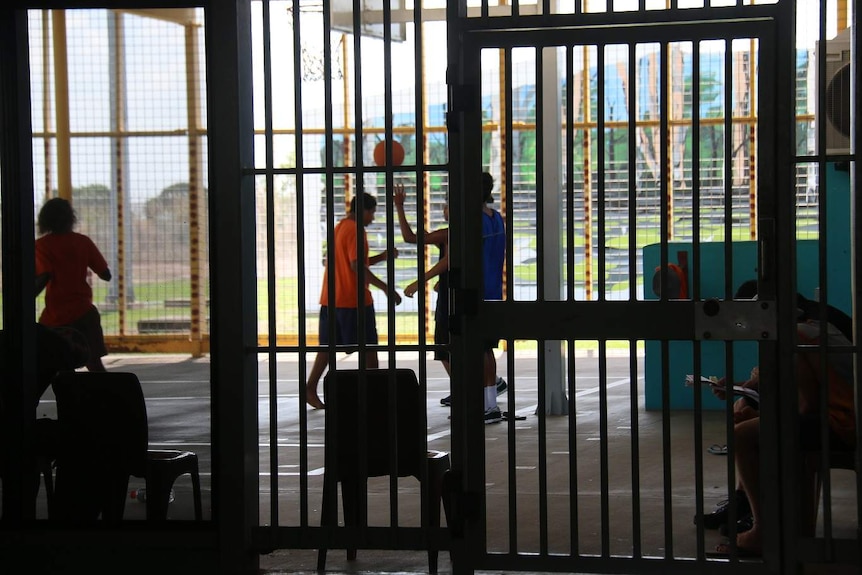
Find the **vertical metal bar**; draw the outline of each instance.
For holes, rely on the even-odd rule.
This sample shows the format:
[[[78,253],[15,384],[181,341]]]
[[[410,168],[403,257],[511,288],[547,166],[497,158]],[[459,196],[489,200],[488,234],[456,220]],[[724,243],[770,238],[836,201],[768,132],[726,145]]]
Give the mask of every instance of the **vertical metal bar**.
[[[303,135],[304,122],[303,115],[302,69],[301,16],[298,2],[293,2],[290,8],[294,24],[292,42],[293,49],[294,121],[295,126],[294,141],[296,164],[297,240],[297,267],[301,275],[305,275],[306,268],[305,251],[305,236],[301,231],[305,229],[304,197],[305,193],[305,177]],[[306,281],[297,281],[298,321],[298,358],[297,405],[299,418],[299,523],[301,527],[309,526],[308,459],[308,417],[306,405],[306,390],[307,374],[306,363],[308,354],[307,311]]]
[[[599,301],[606,300],[606,251],[605,188],[606,168],[605,164],[606,158],[605,147],[606,143],[605,134],[605,106],[604,102],[605,94],[605,52],[607,48],[605,44],[598,44],[596,48],[597,52],[596,106],[597,112],[596,122],[597,142],[597,168],[598,174],[597,207],[598,262],[598,281]]]
[[[576,351],[575,340],[570,339],[566,341],[568,362],[567,369],[567,389],[569,398],[567,415],[568,415],[567,439],[569,454],[568,462],[569,488],[570,496],[569,500],[570,548],[570,556],[575,557],[580,554],[579,537],[579,520],[577,446],[577,404],[576,381]]]
[[[828,195],[830,175],[829,164],[827,156],[826,136],[827,122],[817,122],[818,189],[817,222],[818,283],[821,301],[828,299],[827,273],[828,234],[826,228]],[[826,547],[831,547],[831,521],[829,500],[831,493],[829,482],[828,418],[823,417],[828,412],[828,395],[827,386],[821,385],[818,390],[820,404],[818,409],[819,423],[817,427],[821,448],[814,473],[825,479],[821,487],[824,512],[824,536],[827,541]],[[818,82],[815,88],[818,92],[816,118],[827,118],[826,101],[826,63],[827,49],[817,50],[817,74]],[[826,47],[827,22],[826,3],[821,1],[819,15],[819,46]],[[818,350],[820,365],[818,376],[822,382],[829,381],[826,366],[827,359],[825,346],[819,345]],[[823,320],[820,324],[820,340],[821,344],[824,340],[826,326]],[[821,318],[825,317],[825,306],[821,305]],[[820,505],[818,500],[814,505]],[[832,552],[827,549],[827,555]]]
[[[536,151],[535,169],[536,175],[535,217],[536,225],[537,292],[536,296],[538,301],[545,301],[547,296],[545,270],[546,263],[545,244],[546,233],[545,226],[538,223],[545,220],[545,206],[544,171],[545,149],[544,143],[545,133],[545,104],[544,100],[545,92],[545,84],[542,47],[535,47],[535,68],[534,83],[536,90],[535,102],[536,110],[536,129],[535,133]],[[513,232],[507,235],[507,251],[515,251],[511,248],[514,244]],[[544,356],[545,346],[541,347],[540,355]],[[513,263],[509,269],[515,270]],[[514,212],[514,209],[510,209],[506,212]],[[553,190],[554,198],[557,190]],[[512,254],[512,263],[514,260],[514,254]],[[540,381],[545,381],[543,377]]]
[[[544,351],[546,347],[546,340],[539,340],[537,348],[537,376],[539,384],[537,387],[538,401],[537,413],[538,417],[538,461],[539,529],[539,554],[546,557],[549,551],[548,478],[548,470],[547,451],[548,447],[547,436],[548,431],[547,420],[547,391],[546,386],[541,384],[546,380],[546,362],[544,358]],[[514,420],[514,416],[509,419]]]
[[[7,479],[3,483],[2,498],[3,520],[14,528],[32,522],[36,514],[35,506],[24,495],[33,490],[32,461],[27,454],[33,454],[33,432],[35,417],[37,359],[36,344],[36,324],[33,320],[33,278],[35,274],[33,195],[24,191],[33,190],[33,139],[32,135],[28,30],[27,11],[4,8],[0,12],[0,45],[4,54],[0,61],[0,145],[0,197],[2,244],[2,328],[7,337],[0,338],[1,352],[9,361],[5,364],[1,396],[6,406],[5,417],[0,418],[0,432],[4,435]]]
[[[353,41],[354,69],[353,82],[355,99],[353,103],[353,123],[356,139],[356,152],[355,156],[356,178],[355,190],[356,212],[354,216],[356,222],[357,268],[357,324],[358,362],[360,370],[367,369],[367,356],[369,343],[366,337],[366,320],[364,295],[368,272],[364,263],[369,255],[365,231],[364,215],[365,171],[364,161],[365,153],[363,110],[363,95],[361,74],[362,54],[362,0],[353,0]],[[325,47],[329,45],[329,38],[327,34]]]
[[[851,33],[851,58],[854,68],[850,71],[853,82],[850,93],[853,94],[856,113],[851,115],[851,148],[855,161],[850,163],[850,179],[851,216],[853,223],[851,235],[851,311],[853,318],[853,336],[854,353],[859,355],[859,338],[862,333],[860,318],[862,310],[862,289],[860,289],[860,271],[862,271],[862,249],[860,249],[860,222],[862,222],[862,205],[857,196],[862,184],[862,161],[860,161],[860,147],[862,140],[862,114],[858,113],[862,99],[862,37],[857,23]],[[854,458],[856,473],[856,514],[857,526],[862,523],[862,477],[859,471],[862,466],[862,427],[858,423],[857,415],[855,454]],[[856,362],[853,383],[857,407],[862,399],[862,371]],[[849,22],[859,22],[861,16],[858,2],[852,2]],[[858,546],[856,557],[857,564],[862,564],[862,546]]]
[[[629,43],[628,48],[627,77],[627,91],[626,95],[628,112],[627,127],[627,165],[628,192],[627,196],[628,208],[628,230],[630,230],[628,247],[629,255],[629,268],[628,272],[629,284],[629,301],[636,301],[638,297],[637,286],[637,253],[638,247],[637,234],[630,231],[638,229],[637,212],[638,184],[637,169],[638,156],[637,123],[639,110],[637,104],[637,43]],[[643,276],[646,277],[646,269]]]
[[[272,78],[272,61],[270,35],[270,1],[264,0],[262,4],[264,120],[265,160],[265,193],[267,277],[267,303],[268,335],[267,339],[269,411],[270,473],[269,481],[271,498],[270,505],[270,524],[275,528],[278,524],[278,446],[277,365],[276,340],[278,331],[276,318],[277,298],[276,290],[275,245],[274,175]]]
[[[608,400],[607,387],[608,383],[607,362],[607,341],[603,339],[598,342],[599,407],[600,464],[601,514],[601,545],[603,557],[610,557],[610,522],[609,485],[609,452],[608,413]]]
[[[574,200],[574,122],[575,124],[573,85],[576,81],[574,74],[574,47],[568,44],[565,48],[566,60],[566,143],[565,147],[566,153],[566,234],[567,255],[566,260],[567,267],[566,274],[566,301],[575,301],[575,240],[574,231],[575,223]],[[574,396],[569,394],[570,399]],[[633,284],[632,289],[636,289]],[[574,357],[570,355],[570,360]]]
[[[668,223],[669,189],[668,182],[670,175],[668,170],[669,138],[669,71],[670,65],[668,56],[669,46],[667,42],[661,42],[660,47],[659,84],[660,104],[660,159],[658,164],[661,168],[660,186],[661,190],[661,244],[662,286],[667,286],[668,263]],[[673,540],[672,490],[671,439],[669,371],[669,341],[662,340],[662,443],[663,465],[665,558],[674,557]],[[669,290],[663,288],[661,300],[667,300]]]
[[[424,26],[422,20],[422,2],[413,5],[414,55],[414,69],[418,71],[414,81],[415,104],[414,112],[417,120],[415,127],[415,164],[414,172],[416,180],[417,200],[417,208],[419,198],[423,198],[422,210],[427,210],[430,205],[430,191],[429,180],[426,176],[425,169],[428,151],[425,128],[429,121],[425,102],[427,88],[425,80],[424,35]],[[422,358],[427,350],[427,335],[430,316],[429,301],[426,290],[419,290],[418,301],[420,310],[418,335],[419,357]],[[419,361],[418,377],[423,398],[427,395],[427,362]],[[426,213],[417,209],[417,260],[424,251],[419,249],[418,242],[420,231],[424,234],[424,226],[418,225],[426,220],[419,215]],[[424,266],[419,266],[418,277],[420,282],[424,281]],[[448,294],[441,293],[436,297],[448,297]]]
[[[214,138],[209,147],[210,246],[213,257],[211,272],[212,294],[211,365],[213,428],[213,510],[219,545],[219,566],[227,571],[240,572],[256,569],[256,558],[250,556],[246,543],[257,516],[248,512],[259,507],[259,459],[248,455],[258,453],[257,402],[257,379],[256,302],[254,177],[242,167],[254,165],[251,41],[251,31],[245,20],[237,18],[237,7],[213,4],[204,12],[206,33],[216,42],[207,42],[207,62],[220,64],[208,68],[208,112],[218,120],[219,138]],[[220,233],[224,230],[239,231],[239,236]]]
[[[384,103],[384,122],[386,166],[385,178],[387,190],[393,190],[393,121],[392,64],[391,3],[387,0],[383,0],[383,7]],[[389,367],[395,366],[395,337],[396,331],[395,322],[394,301],[387,295],[387,351]],[[398,473],[389,473],[390,526],[398,527]],[[393,204],[389,199],[389,194],[385,192],[383,200],[386,223],[387,254],[394,253]],[[390,459],[398,469],[398,433],[391,433],[389,443]],[[397,405],[393,400],[389,406],[389,429],[397,429]],[[389,398],[396,398],[396,373],[390,368],[388,376]],[[395,287],[394,268],[387,255],[386,262],[387,285]],[[425,515],[424,500],[421,506],[420,519]],[[420,499],[423,499],[425,489],[420,491]]]
[[[640,440],[638,418],[640,408],[639,373],[637,354],[637,340],[631,340],[629,351],[630,392],[631,442],[632,496],[632,553],[634,558],[641,558],[643,553],[641,504],[640,495]],[[627,74],[628,144],[628,216],[628,230],[637,230],[637,205],[638,189],[637,166],[637,121],[638,117],[637,94],[637,43],[629,43],[628,48]],[[629,233],[629,301],[637,301],[637,234]]]
[[[506,234],[506,249],[504,293],[504,300],[514,300],[514,223],[513,158],[512,146],[514,141],[513,116],[514,112],[512,76],[513,76],[512,48],[506,48],[504,52],[505,88],[505,108],[506,112],[504,129],[503,162],[502,171],[498,188],[500,199],[500,209],[505,214]]]
[[[724,164],[723,168],[724,192],[724,269],[726,270],[724,278],[724,299],[729,299],[733,296],[732,271],[733,209],[733,183],[734,139],[733,123],[734,115],[733,89],[734,81],[733,52],[733,38],[724,40],[724,101]]]
[[[723,291],[725,299],[731,299],[733,294],[732,277],[732,249],[733,231],[732,227],[733,179],[733,84],[733,38],[724,38],[724,116],[723,120],[724,140],[724,164],[723,168],[724,196],[724,243],[723,254],[725,274]],[[728,463],[727,474],[728,496],[728,530],[731,541],[730,557],[732,562],[738,560],[738,550],[735,543],[737,515],[737,485],[735,469],[735,441],[733,411],[734,394],[725,394],[725,423],[727,431],[726,439]],[[724,341],[725,376],[733,383],[733,343]]]
[[[507,354],[507,373],[509,377],[507,395],[510,417],[507,423],[508,427],[507,446],[509,457],[508,477],[509,483],[508,503],[510,511],[509,524],[509,553],[517,553],[519,543],[519,535],[517,519],[517,503],[518,499],[517,476],[517,435],[515,429],[515,395],[517,380],[515,369],[515,353],[514,340],[505,340],[506,349],[510,350]]]
[[[639,389],[637,340],[632,339],[629,343],[629,363],[630,383],[629,390],[630,402],[631,438],[632,500],[632,557],[637,559],[642,557],[642,521],[640,491],[641,484],[639,471],[640,464],[639,403],[640,394]]]
[[[336,368],[336,342],[335,281],[334,273],[335,265],[335,245],[334,232],[335,220],[334,153],[333,129],[334,125],[333,113],[332,58],[330,37],[331,31],[331,0],[323,0],[323,28],[324,72],[323,76],[325,109],[324,114],[324,142],[325,152],[324,167],[326,207],[325,212],[327,252],[326,259],[326,284],[324,288],[327,292],[328,309],[327,326],[330,337],[325,349],[320,350],[327,355],[328,363],[327,372],[334,372]],[[337,486],[335,480],[324,485],[323,497],[333,501],[337,501]],[[345,118],[349,119],[348,111],[347,91],[345,87]],[[349,124],[345,122],[345,140],[349,139],[348,129]],[[345,84],[347,80],[348,67],[344,61]],[[364,365],[361,352],[359,356],[360,367]],[[349,161],[345,154],[345,164]],[[345,182],[349,177],[345,175]],[[334,460],[327,459],[327,463]],[[298,37],[295,42],[300,42]]]
[[[700,301],[701,283],[700,207],[700,105],[701,101],[700,94],[701,88],[700,67],[701,41],[695,40],[692,44],[692,146],[692,174],[691,178],[692,202],[692,254],[689,277],[691,287],[689,295],[694,301]],[[703,443],[703,432],[702,385],[693,385],[694,399],[695,493],[695,517],[704,516],[704,499],[703,494],[704,480],[702,451],[700,447]],[[695,382],[699,381],[702,371],[702,359],[700,340],[693,341],[693,374]],[[706,554],[703,521],[697,521],[697,558],[704,558]]]
[[[862,183],[862,161],[860,161],[860,145],[862,141],[862,114],[858,113],[862,96],[862,39],[857,23],[851,33],[851,58],[854,68],[850,71],[853,82],[850,93],[854,95],[853,103],[857,112],[851,115],[851,151],[855,160],[850,163],[850,181],[851,217],[854,224],[850,235],[851,245],[851,311],[853,319],[853,336],[854,353],[859,355],[859,338],[862,333],[860,322],[862,307],[862,289],[860,289],[860,271],[862,271],[862,250],[859,245],[860,237],[860,222],[862,222],[862,204],[857,197]],[[855,456],[856,513],[857,525],[862,524],[862,491],[862,474],[858,473],[862,465],[862,427],[858,423],[857,415]],[[854,367],[854,376],[853,383],[857,407],[862,399],[862,372],[857,363]],[[859,22],[860,16],[859,2],[852,2],[848,22]],[[857,546],[856,562],[862,565],[862,546]]]
[[[692,162],[691,188],[692,198],[692,251],[689,269],[689,297],[695,301],[699,300],[701,296],[701,250],[700,241],[701,233],[700,212],[701,208],[700,193],[700,161],[700,133],[701,129],[700,114],[701,99],[700,94],[700,63],[701,45],[700,40],[692,41],[692,120],[692,142],[691,146]]]

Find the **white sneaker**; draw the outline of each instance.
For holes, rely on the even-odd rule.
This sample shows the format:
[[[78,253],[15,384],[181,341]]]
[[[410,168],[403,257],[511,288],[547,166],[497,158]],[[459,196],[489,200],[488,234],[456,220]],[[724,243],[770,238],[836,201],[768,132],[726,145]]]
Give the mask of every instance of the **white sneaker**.
[[[502,421],[502,415],[501,411],[498,406],[494,406],[494,407],[487,409],[484,414],[484,420],[485,424],[489,424],[496,423]]]

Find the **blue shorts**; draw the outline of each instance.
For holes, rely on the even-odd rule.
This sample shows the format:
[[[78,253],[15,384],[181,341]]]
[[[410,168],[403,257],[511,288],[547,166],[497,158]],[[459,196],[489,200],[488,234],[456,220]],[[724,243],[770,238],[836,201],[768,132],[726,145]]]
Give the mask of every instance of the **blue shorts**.
[[[358,308],[335,308],[335,319],[336,329],[334,341],[335,345],[355,345],[359,343],[358,330]],[[372,303],[364,308],[365,318],[365,344],[378,344],[378,338],[374,307]],[[329,314],[327,306],[321,306],[319,318],[319,339],[320,345],[326,345],[330,343],[329,324]]]

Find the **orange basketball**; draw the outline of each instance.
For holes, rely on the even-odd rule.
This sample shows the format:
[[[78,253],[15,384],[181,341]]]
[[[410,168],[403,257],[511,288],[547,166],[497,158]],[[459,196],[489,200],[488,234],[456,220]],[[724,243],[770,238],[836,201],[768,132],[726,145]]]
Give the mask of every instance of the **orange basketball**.
[[[381,166],[386,165],[386,141],[379,141],[376,145],[373,151],[373,158],[376,165]],[[392,162],[394,166],[399,166],[403,163],[405,156],[405,151],[403,146],[397,141],[394,140],[391,142],[392,146]]]

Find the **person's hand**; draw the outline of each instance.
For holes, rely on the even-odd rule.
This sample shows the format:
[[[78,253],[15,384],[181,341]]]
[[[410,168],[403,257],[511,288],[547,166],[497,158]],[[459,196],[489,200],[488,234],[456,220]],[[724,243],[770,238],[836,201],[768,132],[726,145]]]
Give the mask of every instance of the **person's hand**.
[[[759,367],[755,366],[752,370],[750,374],[750,379],[740,385],[743,387],[757,390],[759,387]]]
[[[404,290],[404,296],[412,298],[418,290],[418,281],[414,281],[407,286]]]
[[[393,300],[396,306],[400,304],[402,300],[401,296],[398,293],[394,288],[391,288],[388,293],[389,294],[389,298]]]
[[[405,193],[403,184],[395,184],[393,187],[393,191],[392,196],[393,204],[397,207],[403,208],[406,195]]]
[[[726,396],[726,379],[727,378],[723,377],[713,384],[709,386],[712,392],[717,398],[721,400],[725,400]]]

